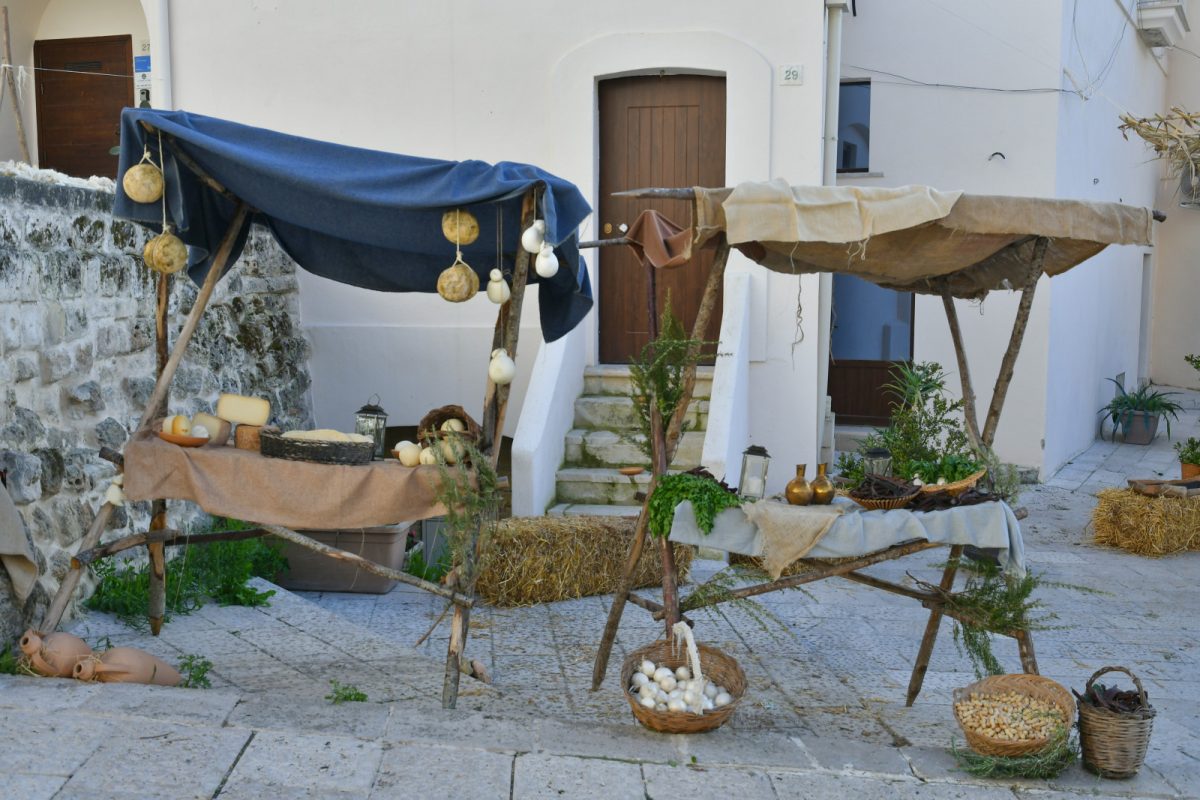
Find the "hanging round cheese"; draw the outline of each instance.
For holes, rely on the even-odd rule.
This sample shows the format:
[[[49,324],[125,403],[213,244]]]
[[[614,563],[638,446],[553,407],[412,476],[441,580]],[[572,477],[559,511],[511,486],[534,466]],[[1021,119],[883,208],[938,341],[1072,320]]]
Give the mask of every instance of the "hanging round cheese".
[[[153,256],[153,268],[160,273],[171,274],[178,272],[187,266],[188,254],[186,245],[177,237],[170,233],[164,233],[154,239]]]
[[[467,264],[457,259],[455,263],[441,273],[437,281],[437,291],[445,300],[456,303],[467,301],[476,295],[479,290],[479,277]]]
[[[157,201],[162,197],[164,188],[163,173],[152,163],[140,163],[127,169],[122,179],[122,187],[125,193],[129,198],[138,203],[152,203]]]
[[[460,246],[470,245],[477,240],[480,231],[478,222],[474,215],[460,208],[444,212],[442,219],[442,232],[447,240]]]

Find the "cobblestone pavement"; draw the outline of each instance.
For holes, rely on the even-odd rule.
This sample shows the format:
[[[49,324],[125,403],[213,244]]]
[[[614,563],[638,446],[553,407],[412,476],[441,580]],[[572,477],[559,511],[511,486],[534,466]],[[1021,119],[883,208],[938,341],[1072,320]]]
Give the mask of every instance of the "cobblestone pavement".
[[[1052,781],[985,781],[957,772],[948,747],[958,734],[949,706],[951,689],[974,680],[945,623],[921,696],[911,709],[904,706],[905,687],[927,614],[916,604],[848,582],[831,580],[762,598],[773,619],[763,624],[735,608],[697,616],[697,635],[738,658],[749,678],[748,696],[726,727],[702,736],[663,736],[640,729],[631,717],[614,679],[624,653],[659,636],[659,628],[637,607],[627,610],[605,684],[597,694],[588,691],[592,661],[609,598],[589,598],[522,609],[479,608],[473,615],[468,655],[485,661],[495,679],[492,687],[465,678],[458,710],[439,708],[445,624],[417,651],[410,646],[443,609],[432,597],[400,587],[385,595],[279,593],[268,608],[208,607],[168,622],[159,638],[131,629],[103,614],[91,614],[74,627],[94,644],[137,645],[175,662],[192,652],[214,662],[209,690],[82,684],[73,681],[0,676],[0,766],[6,778],[0,798],[217,797],[682,798],[931,798],[1200,797],[1200,601],[1195,588],[1200,552],[1155,561],[1093,546],[1086,526],[1093,501],[1085,480],[1075,490],[1049,485],[1030,488],[1021,501],[1031,512],[1024,526],[1029,562],[1046,579],[1102,589],[1103,595],[1050,586],[1040,592],[1058,627],[1034,634],[1042,673],[1078,689],[1101,665],[1127,665],[1144,680],[1158,713],[1146,766],[1132,781],[1103,781],[1076,767]],[[871,568],[873,574],[899,581],[936,577],[937,550]],[[333,678],[367,692],[370,702],[333,705],[324,699]],[[1015,643],[999,639],[995,649],[1009,669],[1018,669]],[[699,580],[721,565],[699,560],[694,575]]]

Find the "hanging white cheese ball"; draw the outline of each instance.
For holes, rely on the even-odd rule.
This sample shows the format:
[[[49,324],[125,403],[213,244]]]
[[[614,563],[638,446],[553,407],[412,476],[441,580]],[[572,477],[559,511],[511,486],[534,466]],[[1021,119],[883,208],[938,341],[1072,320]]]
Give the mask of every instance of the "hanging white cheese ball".
[[[539,276],[545,279],[553,278],[557,274],[559,267],[559,263],[551,245],[544,241],[543,244],[535,260],[535,270]]]
[[[643,660],[638,668],[640,672],[648,677],[653,677],[656,671],[656,666],[651,660]]]
[[[521,240],[522,248],[527,252],[531,254],[537,254],[541,248],[544,241],[544,237],[546,228],[546,224],[544,220],[536,220],[522,233]]]

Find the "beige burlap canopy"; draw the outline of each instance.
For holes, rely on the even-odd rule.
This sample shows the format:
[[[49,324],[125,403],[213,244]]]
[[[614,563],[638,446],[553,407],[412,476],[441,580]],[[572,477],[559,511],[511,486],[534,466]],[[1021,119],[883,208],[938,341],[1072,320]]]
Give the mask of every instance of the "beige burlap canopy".
[[[1113,244],[1152,245],[1153,213],[1149,209],[1114,203],[941,192],[924,186],[881,188],[789,186],[784,180],[713,189],[695,187],[695,218],[688,250],[701,247],[723,233],[728,243],[768,269],[791,274],[823,272],[850,273],[887,288],[939,295],[947,288],[954,297],[978,299],[994,289],[1018,289],[1029,282],[1035,239],[1048,239],[1041,270],[1050,277],[1064,272]],[[640,242],[648,256],[660,251],[674,256],[661,267],[685,262],[689,253],[680,253],[678,236],[666,246]],[[652,237],[662,226],[644,224],[630,231]]]

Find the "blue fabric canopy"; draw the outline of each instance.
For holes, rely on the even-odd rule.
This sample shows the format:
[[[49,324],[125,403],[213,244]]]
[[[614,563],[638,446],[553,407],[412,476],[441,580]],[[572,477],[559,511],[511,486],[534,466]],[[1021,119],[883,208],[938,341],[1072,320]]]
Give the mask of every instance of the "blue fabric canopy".
[[[499,260],[509,280],[521,234],[520,213],[523,194],[536,183],[545,186],[536,216],[546,222],[546,239],[554,244],[560,267],[553,279],[542,279],[530,268],[528,281],[540,284],[539,303],[543,338],[551,342],[572,330],[593,306],[591,287],[576,245],[576,230],[591,209],[575,185],[530,165],[508,162],[446,161],[393,154],[308,139],[186,112],[128,108],[123,111],[119,175],[142,159],[145,147],[165,171],[168,218],[178,236],[189,246],[189,275],[198,284],[204,281],[219,243],[232,222],[236,204],[206,183],[174,155],[177,150],[255,211],[237,237],[230,264],[242,253],[252,220],[267,224],[285,251],[305,270],[330,279],[372,290],[398,292],[435,292],[438,275],[455,260],[455,245],[444,238],[441,225],[442,212],[460,207],[472,212],[479,222],[480,234],[475,243],[463,247],[464,259],[480,276],[483,287]],[[113,214],[159,230],[162,218],[161,203],[141,204],[127,198],[118,180]],[[158,135],[145,129],[143,122],[163,133],[161,159]],[[498,254],[497,228],[503,232]]]

